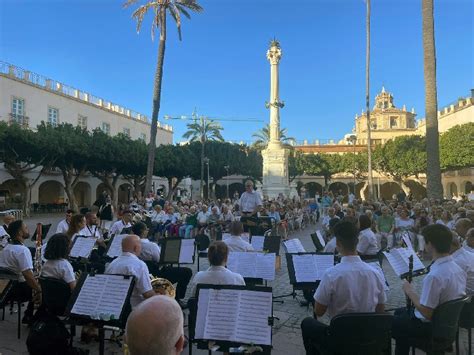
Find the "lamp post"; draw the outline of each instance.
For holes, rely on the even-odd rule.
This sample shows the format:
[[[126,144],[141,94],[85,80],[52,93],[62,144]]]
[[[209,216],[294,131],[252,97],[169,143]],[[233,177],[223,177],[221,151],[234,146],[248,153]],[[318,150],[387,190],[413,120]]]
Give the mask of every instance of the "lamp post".
[[[226,198],[229,199],[229,171],[230,167],[229,165],[225,165],[224,168],[226,171]]]
[[[356,143],[357,139],[356,135],[351,135],[345,139],[345,140],[353,145],[353,193],[355,196],[356,177],[356,156],[355,158],[356,150]]]
[[[206,199],[209,199],[209,194],[210,196],[209,189],[209,179],[210,181],[209,172],[209,158],[205,157],[203,160],[203,163],[207,165],[207,190]]]

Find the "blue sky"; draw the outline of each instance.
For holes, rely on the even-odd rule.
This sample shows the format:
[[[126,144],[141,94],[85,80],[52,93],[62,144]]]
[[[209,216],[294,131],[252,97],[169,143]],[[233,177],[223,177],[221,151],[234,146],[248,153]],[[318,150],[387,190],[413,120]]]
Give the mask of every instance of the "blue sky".
[[[300,140],[339,139],[353,128],[355,115],[364,107],[365,83],[365,2],[361,0],[308,0],[294,1],[272,0],[200,0],[205,11],[182,23],[183,41],[179,42],[173,23],[169,20],[160,121],[164,115],[190,115],[196,106],[200,114],[224,118],[256,118],[268,121],[269,114],[264,105],[269,95],[269,64],[265,56],[269,40],[275,37],[280,40],[283,52],[280,68],[280,97],[287,103],[281,114],[282,127],[287,127],[290,135]],[[42,74],[149,115],[151,111],[151,100],[158,41],[152,42],[150,36],[150,19],[146,19],[141,33],[137,36],[130,9],[123,10],[119,0],[0,0],[0,59]],[[372,34],[371,103],[383,84],[394,95],[396,106],[415,107],[419,119],[424,116],[423,58],[421,28],[421,0],[372,0]],[[474,33],[472,0],[435,0],[435,28],[437,51],[439,105],[444,106],[462,96],[467,96],[474,85],[473,62]],[[251,140],[251,135],[264,123],[224,122],[224,137],[229,140]],[[175,129],[175,141],[179,141],[185,129],[185,121],[172,122]]]

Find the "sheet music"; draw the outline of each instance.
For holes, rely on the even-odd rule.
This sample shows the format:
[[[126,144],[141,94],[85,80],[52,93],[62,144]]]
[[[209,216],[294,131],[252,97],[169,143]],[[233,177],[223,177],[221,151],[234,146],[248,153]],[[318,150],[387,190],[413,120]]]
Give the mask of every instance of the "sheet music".
[[[251,240],[251,244],[253,247],[255,251],[263,251],[265,238],[264,236],[252,236]]]
[[[414,251],[407,248],[395,248],[390,250],[390,252],[383,252],[392,267],[397,276],[401,276],[401,275],[409,272],[409,263],[408,259],[410,255],[413,255],[413,270],[416,271],[424,269],[424,265]]]
[[[286,246],[287,253],[296,253],[305,252],[305,250],[301,242],[298,238],[295,238],[284,242],[285,248]]]
[[[244,343],[271,345],[271,326],[268,325],[268,318],[272,316],[272,293],[268,292],[248,291],[240,291],[240,300],[238,309],[235,335],[236,341]]]
[[[114,258],[120,256],[122,253],[122,248],[121,244],[123,239],[128,235],[124,234],[122,235],[115,235],[113,238],[110,246],[107,253],[107,256]]]
[[[320,230],[317,230],[316,233],[317,236],[319,241],[321,244],[323,248],[324,248],[326,244]]]
[[[194,254],[194,239],[182,239],[181,242],[180,254],[179,259],[179,263],[188,263],[192,264],[194,262],[193,258]]]
[[[128,292],[133,278],[125,278],[121,275],[115,275],[99,274],[94,276],[88,275],[71,310],[72,314],[88,316],[92,318],[96,318],[102,315],[115,319],[119,319],[123,308],[125,304]]]
[[[232,271],[241,275],[247,278],[260,278],[271,281],[275,279],[275,259],[276,257],[274,253],[264,254],[266,253],[244,252],[230,252],[227,263],[227,268]]]
[[[318,280],[321,280],[327,269],[328,269],[334,266],[334,255],[330,254],[326,255],[322,255],[314,254],[313,256],[314,260],[317,270]]]
[[[271,308],[272,306],[272,296],[271,292],[262,292],[246,290],[228,290],[204,289],[199,291],[198,309],[196,321],[195,338],[200,339],[232,341],[247,344],[254,344],[271,345],[271,328],[268,324],[268,318],[272,316]],[[225,313],[225,317],[221,316]]]
[[[250,238],[248,233],[243,233],[240,235],[241,239],[242,239],[248,243],[250,243]],[[224,241],[232,237],[230,233],[223,233],[222,236],[222,240]]]
[[[71,250],[70,251],[69,256],[73,258],[77,258],[79,257],[87,259],[89,257],[96,242],[96,238],[92,237],[76,237],[75,241]]]
[[[318,280],[318,271],[312,254],[307,254],[303,255],[293,255],[292,257],[295,273],[295,277],[297,282],[314,282]]]
[[[406,233],[402,235],[402,238],[408,249],[414,250],[413,246],[411,242],[411,240],[408,234]]]
[[[384,284],[384,291],[390,291],[389,286],[382,268],[379,262],[368,262],[367,264],[373,268],[378,272],[382,279]]]

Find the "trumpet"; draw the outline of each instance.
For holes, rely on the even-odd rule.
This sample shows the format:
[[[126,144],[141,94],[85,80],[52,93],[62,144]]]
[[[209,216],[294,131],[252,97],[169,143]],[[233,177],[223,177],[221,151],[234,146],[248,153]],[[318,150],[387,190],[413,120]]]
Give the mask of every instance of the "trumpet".
[[[164,278],[159,278],[154,276],[150,274],[151,284],[156,294],[170,296],[168,297],[175,298],[176,294],[176,290],[172,283],[168,280]]]

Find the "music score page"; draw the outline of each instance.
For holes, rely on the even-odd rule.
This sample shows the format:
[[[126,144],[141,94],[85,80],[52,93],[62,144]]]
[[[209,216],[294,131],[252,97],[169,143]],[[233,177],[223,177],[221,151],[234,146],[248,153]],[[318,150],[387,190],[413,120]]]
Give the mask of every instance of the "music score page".
[[[241,252],[231,252],[228,257],[227,268],[230,270],[248,278],[261,278],[265,280],[271,281],[275,279],[275,261],[276,257],[274,253]]]
[[[79,257],[87,259],[90,255],[95,244],[97,239],[94,237],[76,237],[74,244],[70,251],[69,256],[74,258],[78,258]]]
[[[128,235],[125,234],[121,235],[115,235],[108,250],[107,255],[108,256],[112,258],[119,257],[122,253],[122,244],[121,246],[122,240]]]
[[[301,242],[298,238],[295,238],[284,242],[285,248],[286,246],[287,253],[295,253],[306,252]]]
[[[179,263],[188,263],[192,264],[193,262],[194,250],[195,245],[194,244],[194,239],[182,239],[181,242],[180,252],[179,259]]]
[[[297,282],[315,282],[321,279],[328,268],[334,266],[334,256],[331,254],[327,255],[309,254],[302,255],[292,255],[293,264],[295,272],[295,277]]]

